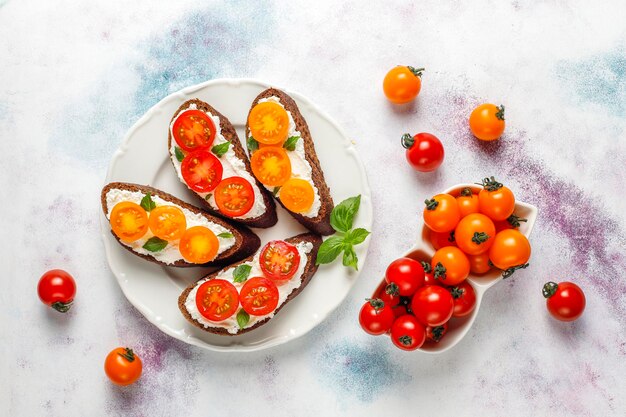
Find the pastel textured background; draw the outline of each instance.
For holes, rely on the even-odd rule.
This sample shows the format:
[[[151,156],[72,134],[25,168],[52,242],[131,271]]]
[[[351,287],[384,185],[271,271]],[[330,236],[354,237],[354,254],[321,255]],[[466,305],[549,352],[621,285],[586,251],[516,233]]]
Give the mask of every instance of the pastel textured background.
[[[500,415],[602,416],[626,414],[626,261],[624,185],[626,181],[626,6],[623,1],[500,1],[392,3],[377,8],[357,2],[212,2],[183,0],[155,5],[153,1],[0,1],[0,137],[5,149],[0,155],[2,262],[0,373],[0,414],[17,416],[292,415],[389,415],[410,412],[416,415]],[[126,301],[106,264],[98,226],[99,194],[110,158],[131,125],[162,97],[183,87],[217,77],[255,77],[304,94],[334,117],[356,142],[369,175],[376,213],[370,254],[358,283],[340,308],[310,334],[282,347],[251,354],[216,354],[185,345],[158,332]],[[372,338],[361,331],[356,319],[359,306],[379,280],[388,262],[410,247],[418,232],[416,221],[423,199],[450,185],[493,175],[507,182],[521,200],[535,203],[541,212],[533,233],[533,265],[488,292],[474,327],[457,347],[439,356],[399,352],[384,338]],[[546,280],[574,280],[587,294],[587,311],[581,320],[569,325],[548,318],[540,289]],[[406,165],[398,137],[404,132],[434,132],[446,147],[446,162],[435,174],[417,175]],[[66,317],[42,306],[36,296],[36,281],[49,268],[67,268],[78,280],[78,301]],[[383,98],[381,84],[386,71],[398,63],[425,67],[422,92],[415,105],[396,109]],[[144,374],[139,384],[122,389],[110,385],[101,368],[105,355],[116,345],[132,345],[144,360]],[[469,135],[466,119],[472,108],[483,101],[506,104],[507,130],[501,141],[483,146]]]

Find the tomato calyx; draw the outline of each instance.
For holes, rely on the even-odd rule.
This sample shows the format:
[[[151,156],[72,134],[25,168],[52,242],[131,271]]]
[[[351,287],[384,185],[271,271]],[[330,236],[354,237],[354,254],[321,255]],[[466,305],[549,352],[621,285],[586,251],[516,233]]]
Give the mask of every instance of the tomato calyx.
[[[499,105],[501,106],[497,107],[498,111],[496,113],[496,118],[500,120],[504,121],[505,119],[504,115],[505,109],[504,105]]]
[[[385,287],[385,293],[392,296],[398,296],[399,294],[399,286],[394,282],[392,282]]]
[[[73,300],[68,302],[64,302],[58,301],[51,304],[51,307],[57,311],[63,313],[65,313],[69,311],[72,305],[73,301]]]
[[[383,300],[379,299],[374,299],[366,298],[366,301],[373,307],[377,314],[379,311],[385,307],[385,304]]]
[[[434,342],[439,342],[445,333],[446,329],[444,325],[440,325],[442,326],[436,326],[432,328],[432,338]]]
[[[472,195],[473,193],[471,189],[472,188],[466,187],[460,191],[460,196],[462,196],[467,197]]]
[[[520,269],[524,269],[528,267],[529,265],[529,263],[525,263],[527,264],[524,264],[512,267],[509,268],[504,271],[503,271],[502,275],[503,279],[509,278],[514,272]]]
[[[124,353],[117,352],[118,355],[124,358],[130,362],[132,362],[135,360],[135,356],[133,350],[127,347],[124,348]]]
[[[441,262],[439,262],[435,265],[434,272],[434,278],[436,279],[445,280],[446,278],[446,269]]]
[[[426,199],[425,201],[426,209],[432,211],[436,209],[436,208],[439,204],[440,203],[433,198],[429,199],[431,200]]]
[[[407,67],[416,77],[420,77],[420,79],[424,70],[425,72],[425,68],[416,68],[411,66],[407,66]]]
[[[519,228],[521,225],[520,221],[521,222],[527,222],[527,218],[522,218],[514,214],[510,215],[506,220],[511,226],[515,228]]]
[[[456,241],[455,238],[455,230],[452,230],[447,240],[448,240],[448,242],[454,243]],[[428,272],[427,270],[426,272]]]
[[[410,134],[406,133],[401,136],[401,142],[402,146],[406,149],[409,149],[414,145],[415,141],[414,137]]]
[[[450,292],[453,298],[453,299],[457,299],[461,297],[465,292],[465,290],[461,288],[455,286],[450,289]]]
[[[399,336],[397,340],[404,346],[409,346],[412,344],[413,340],[410,336],[406,335]]]
[[[480,245],[481,244],[487,241],[490,237],[487,233],[483,232],[474,232],[474,234],[471,240],[473,242]]]
[[[429,263],[425,261],[422,261],[420,262],[426,274],[432,272],[432,268],[430,264],[431,263]]]
[[[493,175],[490,177],[485,177],[482,181],[482,183],[476,183],[477,185],[481,185],[488,191],[495,191],[503,187],[503,184],[496,181]]]
[[[551,297],[555,294],[558,289],[558,284],[554,282],[548,282],[543,286],[542,291],[543,296],[547,299]]]

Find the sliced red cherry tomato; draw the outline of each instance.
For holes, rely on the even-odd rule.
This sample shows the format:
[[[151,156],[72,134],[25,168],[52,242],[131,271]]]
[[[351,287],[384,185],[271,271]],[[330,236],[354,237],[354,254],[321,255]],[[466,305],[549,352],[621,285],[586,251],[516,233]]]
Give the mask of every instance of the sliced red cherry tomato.
[[[278,305],[279,297],[279,292],[275,283],[267,278],[260,277],[256,277],[247,280],[241,289],[240,294],[240,302],[242,307],[248,314],[256,316],[266,315],[274,311]]]
[[[228,281],[221,279],[210,279],[200,285],[196,294],[196,305],[201,315],[210,321],[219,322],[231,317],[236,311],[239,305],[239,295],[234,285]]]
[[[571,282],[563,282],[559,283],[549,282],[544,285],[542,292],[545,298],[548,310],[553,317],[561,321],[572,321],[577,319],[583,314],[586,304],[586,299],[583,291],[579,286]]]
[[[199,149],[206,149],[210,147],[214,140],[216,132],[216,128],[213,122],[208,115],[201,111],[192,109],[180,113],[176,119],[172,128],[174,138],[177,144],[185,151],[190,152]]]
[[[216,156],[207,150],[197,150],[188,154],[183,160],[181,166],[181,171],[183,178],[188,186],[193,190],[199,192],[209,192],[215,189],[221,181],[223,172],[222,164]]]
[[[42,275],[39,281],[37,289],[40,300],[47,305],[62,313],[69,311],[76,293],[76,285],[72,276],[66,271],[58,269],[48,271]]]
[[[452,296],[446,288],[434,285],[420,287],[413,297],[411,306],[414,316],[423,324],[429,326],[439,326],[445,323],[449,320],[453,313],[454,304]]]
[[[359,315],[359,322],[364,331],[372,335],[380,335],[386,333],[391,327],[395,319],[393,311],[391,307],[386,305],[381,299],[368,299],[361,309]]]
[[[390,284],[394,283],[398,288],[399,295],[404,296],[411,296],[419,287],[423,285],[424,279],[424,270],[420,262],[410,258],[399,258],[391,263],[386,270],[385,278],[387,283]]]
[[[230,217],[236,217],[241,216],[249,212],[253,207],[255,200],[254,192],[252,186],[249,181],[241,177],[234,176],[222,180],[216,188],[214,194],[216,203],[221,213]]]
[[[426,340],[430,342],[438,343],[443,337],[447,333],[448,327],[448,323],[444,323],[443,325],[437,326],[431,327],[433,326],[426,326]]]
[[[470,314],[474,309],[476,305],[476,295],[472,286],[466,281],[465,281],[453,287],[449,288],[451,294],[454,301],[453,317],[464,317]]]
[[[397,318],[393,323],[391,329],[391,338],[394,345],[403,350],[407,350],[408,351],[417,349],[422,346],[426,339],[426,331],[424,326],[412,315],[405,315]]]
[[[301,261],[299,252],[295,246],[281,240],[276,240],[268,242],[261,252],[259,261],[261,269],[266,276],[274,280],[279,284],[289,280],[296,272]]]

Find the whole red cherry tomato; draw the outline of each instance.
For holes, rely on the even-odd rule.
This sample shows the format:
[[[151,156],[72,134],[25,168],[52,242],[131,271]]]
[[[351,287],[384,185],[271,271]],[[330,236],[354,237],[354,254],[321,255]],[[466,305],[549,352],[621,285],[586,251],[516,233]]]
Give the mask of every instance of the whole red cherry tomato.
[[[476,295],[474,289],[466,280],[457,285],[449,288],[454,302],[453,317],[464,317],[470,314],[474,309],[476,305]]]
[[[395,318],[392,307],[388,306],[380,299],[368,299],[362,307],[360,311],[359,318],[360,325],[368,334],[375,335],[380,335],[386,333],[391,327]]]
[[[433,327],[428,325],[426,328],[426,341],[438,343],[443,337],[447,333],[448,327],[448,323],[444,323],[443,325]]]
[[[422,324],[433,327],[442,325],[448,321],[453,314],[454,302],[451,294],[447,289],[436,285],[429,285],[421,288],[414,294],[411,305],[413,313]]]
[[[583,291],[579,286],[571,282],[563,282],[559,283],[549,282],[544,285],[542,290],[543,296],[547,299],[546,303],[548,310],[553,317],[561,321],[573,321],[577,319],[583,314],[586,304],[586,299]]]
[[[430,172],[436,170],[442,164],[444,157],[444,149],[442,144],[436,136],[428,133],[419,133],[413,136],[407,133],[402,136],[401,141],[402,145],[406,150],[406,158],[410,165],[416,170],[422,172]]]
[[[390,284],[394,283],[398,288],[399,296],[410,296],[414,294],[417,289],[423,285],[424,281],[424,270],[420,262],[409,258],[399,258],[391,263],[387,268],[385,278],[387,283]]]
[[[45,272],[40,279],[37,288],[39,297],[43,303],[62,313],[69,311],[76,293],[76,285],[72,276],[66,271],[59,269],[56,269]]]
[[[426,338],[426,332],[424,327],[413,315],[404,315],[397,318],[394,322],[391,328],[391,338],[393,343],[400,349],[409,351],[417,349],[422,346]]]
[[[396,307],[400,303],[400,299],[399,288],[395,283],[392,283],[387,285],[381,290],[377,296],[377,298],[381,299],[385,304],[391,307]]]
[[[431,285],[438,285],[442,286],[443,284],[441,280],[435,278],[434,276],[434,272],[430,263],[423,261],[421,261],[422,267],[424,268],[425,272],[424,282],[424,286]]]

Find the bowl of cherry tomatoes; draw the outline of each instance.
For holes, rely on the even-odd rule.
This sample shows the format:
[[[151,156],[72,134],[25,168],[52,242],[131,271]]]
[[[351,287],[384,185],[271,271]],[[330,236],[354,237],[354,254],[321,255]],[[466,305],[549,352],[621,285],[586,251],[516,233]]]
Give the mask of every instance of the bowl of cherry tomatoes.
[[[426,200],[420,236],[414,246],[388,266],[384,279],[361,309],[359,320],[364,330],[373,335],[389,335],[393,344],[404,350],[417,350],[427,353],[441,353],[453,347],[467,334],[477,316],[484,293],[495,284],[528,267],[531,250],[528,239],[537,217],[537,207],[517,200],[512,191],[491,177],[483,180],[482,184],[458,184],[431,198]]]

